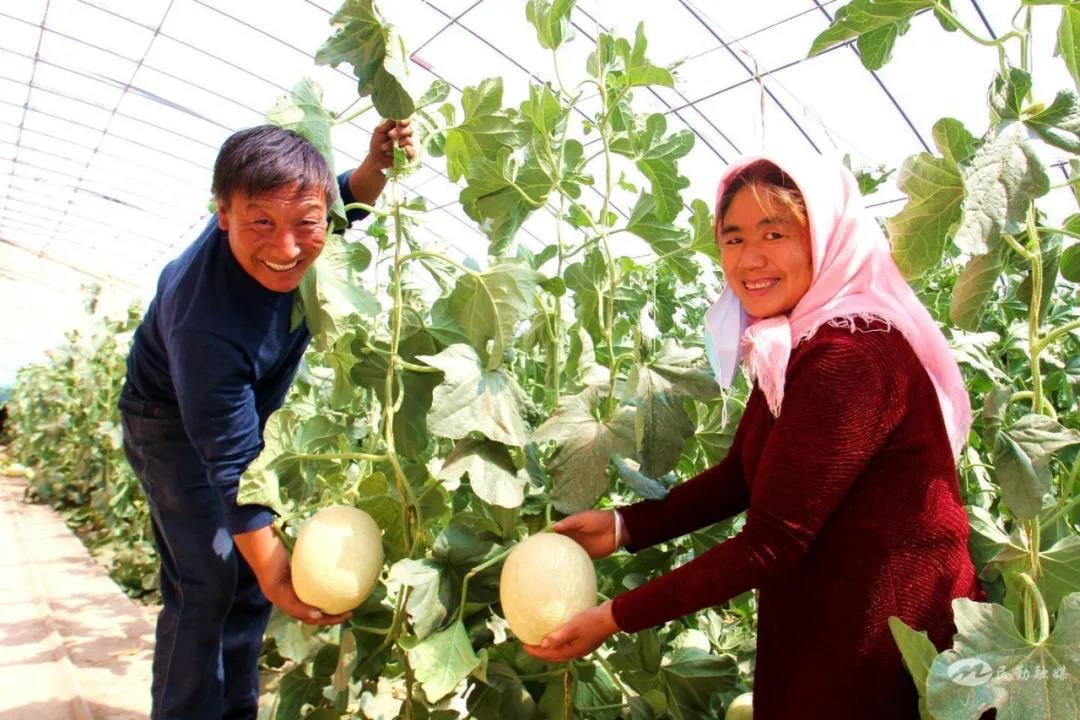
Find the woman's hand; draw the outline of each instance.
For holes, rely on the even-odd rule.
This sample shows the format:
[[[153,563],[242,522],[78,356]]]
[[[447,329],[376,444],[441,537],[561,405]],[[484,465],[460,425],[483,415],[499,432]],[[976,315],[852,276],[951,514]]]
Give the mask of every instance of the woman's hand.
[[[596,559],[606,557],[617,550],[615,531],[615,511],[592,511],[578,512],[553,524],[550,529],[572,539],[584,548],[591,558]],[[627,542],[629,538],[623,535],[623,543]]]
[[[234,544],[251,568],[263,593],[272,604],[288,615],[309,624],[324,625],[338,624],[348,619],[351,613],[328,615],[299,599],[293,588],[288,554],[284,544],[270,525],[262,528],[233,536]]]
[[[540,645],[534,646],[523,644],[523,649],[532,656],[554,663],[560,663],[585,656],[597,648],[609,637],[619,630],[612,613],[610,600],[598,606],[578,613],[564,625],[544,638]]]

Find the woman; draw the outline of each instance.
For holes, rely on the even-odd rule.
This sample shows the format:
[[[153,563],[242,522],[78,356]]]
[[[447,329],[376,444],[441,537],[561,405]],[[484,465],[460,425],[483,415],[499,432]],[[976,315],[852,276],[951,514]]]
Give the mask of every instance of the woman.
[[[577,541],[596,559],[624,544],[634,552],[747,510],[744,530],[692,561],[576,617],[528,651],[538,657],[558,662],[589,653],[616,631],[634,632],[725,601],[755,587],[760,591],[754,710],[755,720],[801,720],[812,717],[888,720],[918,718],[917,694],[886,624],[892,614],[927,634],[939,649],[951,644],[953,599],[982,597],[967,549],[968,522],[959,496],[954,462],[970,427],[970,406],[962,379],[944,338],[893,263],[886,239],[864,209],[855,179],[844,167],[817,158],[785,163],[760,158],[738,161],[727,170],[717,191],[717,236],[728,288],[710,315],[722,381],[742,357],[755,383],[728,456],[718,465],[673,489],[664,500],[642,502],[616,511],[585,511],[552,526]]]

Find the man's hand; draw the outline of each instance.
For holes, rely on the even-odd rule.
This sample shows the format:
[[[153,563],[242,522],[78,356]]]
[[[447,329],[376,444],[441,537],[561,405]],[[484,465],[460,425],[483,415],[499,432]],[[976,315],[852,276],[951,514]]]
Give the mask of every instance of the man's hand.
[[[615,511],[604,511],[590,510],[576,513],[553,524],[550,529],[571,538],[584,548],[591,558],[596,559],[606,557],[617,550],[615,538]],[[624,544],[630,539],[624,535],[623,540]]]
[[[578,613],[559,629],[551,633],[537,646],[523,644],[523,649],[530,655],[549,662],[560,663],[585,656],[597,648],[609,637],[619,630],[611,610],[612,603],[610,600],[598,606]]]
[[[233,536],[234,543],[255,574],[261,590],[270,602],[288,615],[309,624],[324,625],[338,624],[348,619],[351,614],[329,615],[305,603],[298,598],[292,585],[291,572],[286,547],[271,526]]]
[[[349,179],[349,186],[355,200],[364,204],[373,205],[381,193],[388,179],[382,171],[393,166],[394,156],[393,149],[396,143],[411,160],[417,154],[413,141],[413,129],[410,118],[401,121],[385,120],[376,127],[372,135],[368,154],[359,167],[354,170]]]

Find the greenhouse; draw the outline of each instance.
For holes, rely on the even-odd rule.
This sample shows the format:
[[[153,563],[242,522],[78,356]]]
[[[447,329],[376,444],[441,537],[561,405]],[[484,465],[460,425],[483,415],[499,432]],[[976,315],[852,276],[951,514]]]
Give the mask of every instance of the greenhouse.
[[[4,587],[3,658],[12,682],[0,699],[2,718],[516,719],[1077,719],[1080,710],[1080,3],[1073,0],[279,0],[25,0],[0,7],[0,289],[0,504],[13,553]]]

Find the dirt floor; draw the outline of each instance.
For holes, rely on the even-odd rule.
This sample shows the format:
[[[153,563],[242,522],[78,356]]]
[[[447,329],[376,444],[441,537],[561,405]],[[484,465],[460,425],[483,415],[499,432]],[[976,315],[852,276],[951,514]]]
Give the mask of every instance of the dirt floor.
[[[131,720],[147,717],[149,710],[150,660],[153,637],[153,611],[128,599],[55,512],[48,507],[22,502],[25,480],[0,475],[0,547],[6,547],[0,558],[0,720]]]

